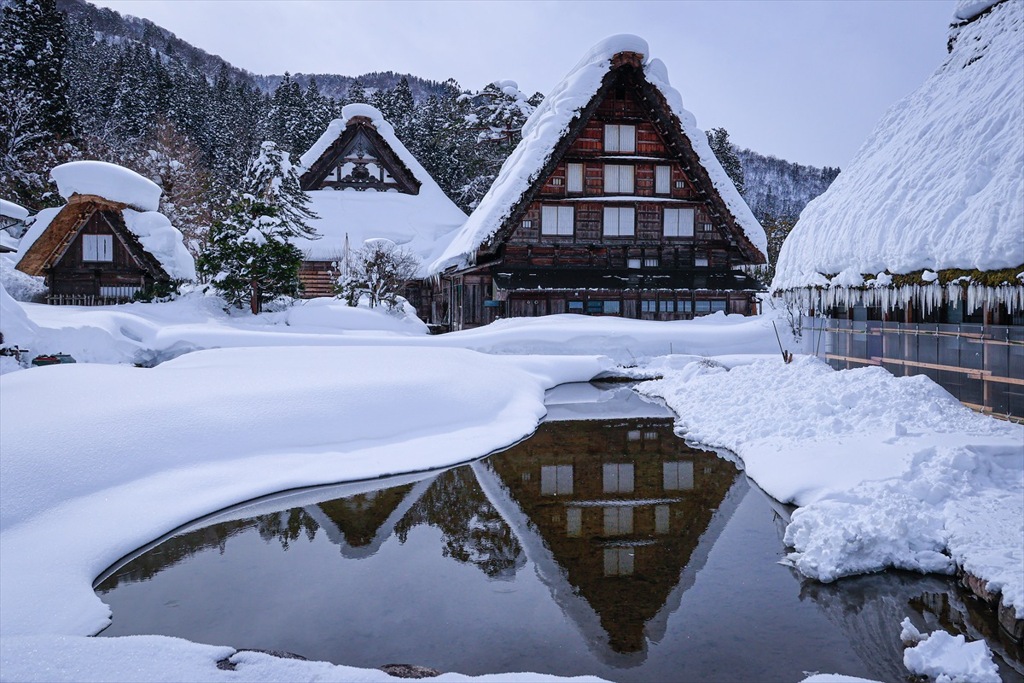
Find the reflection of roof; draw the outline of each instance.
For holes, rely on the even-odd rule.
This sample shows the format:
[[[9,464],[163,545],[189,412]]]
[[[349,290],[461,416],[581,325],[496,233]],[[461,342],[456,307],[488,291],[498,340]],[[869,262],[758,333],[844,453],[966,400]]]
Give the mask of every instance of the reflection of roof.
[[[395,487],[379,491],[379,495],[372,500],[378,505],[371,505],[367,510],[360,512],[345,508],[344,503],[354,496],[319,503],[303,508],[325,532],[329,540],[339,546],[344,557],[351,559],[359,559],[373,556],[392,534],[397,523],[431,486],[436,477],[430,477],[414,484]],[[360,495],[376,493],[371,491]]]
[[[619,269],[602,270],[561,268],[553,270],[547,269],[538,270],[510,269],[495,273],[493,279],[496,287],[506,290],[535,290],[539,289],[562,290],[604,289],[623,290],[676,290],[681,289],[712,290],[761,290],[761,285],[742,272],[709,271],[705,273],[689,271],[650,271]]]

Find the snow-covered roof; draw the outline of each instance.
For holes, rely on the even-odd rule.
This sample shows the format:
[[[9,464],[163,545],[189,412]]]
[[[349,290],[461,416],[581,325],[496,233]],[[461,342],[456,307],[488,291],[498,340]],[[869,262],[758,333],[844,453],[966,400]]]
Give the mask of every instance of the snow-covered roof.
[[[140,211],[157,211],[162,190],[158,185],[131,170],[111,163],[90,160],[72,162],[60,165],[51,170],[51,176],[56,183],[60,194],[63,198],[68,199],[74,194],[96,195],[112,201],[120,202]]]
[[[609,37],[596,44],[545,98],[523,126],[521,142],[504,163],[494,183],[446,251],[429,268],[430,272],[439,272],[451,266],[465,266],[471,263],[478,248],[496,233],[524,193],[532,186],[551,157],[559,141],[568,131],[572,123],[598,91],[605,76],[612,67],[612,58],[619,53],[630,52],[642,55],[645,60],[644,72],[647,79],[664,97],[727,207],[752,244],[763,253],[767,253],[767,241],[764,231],[738,192],[709,146],[705,133],[697,128],[695,117],[683,107],[681,95],[670,85],[666,66],[659,59],[650,59],[647,42],[634,35],[623,34]]]
[[[0,217],[21,221],[25,221],[29,215],[29,211],[23,207],[11,201],[0,199]]]
[[[861,285],[860,275],[881,273],[905,274],[927,269],[999,270],[1024,265],[1024,78],[1020,69],[1024,61],[1024,2],[1007,1],[995,5],[990,12],[959,28],[948,59],[914,92],[893,106],[883,117],[850,164],[825,193],[807,205],[782,248],[772,290],[787,290],[828,284],[824,275],[836,276],[831,285]],[[962,2],[957,12],[976,17],[986,3]]]
[[[324,189],[307,192],[311,199],[310,208],[321,217],[308,223],[322,236],[317,240],[293,239],[293,244],[303,251],[307,260],[335,260],[343,255],[347,236],[351,249],[359,248],[367,239],[386,238],[416,254],[425,264],[435,259],[466,220],[466,215],[445,194],[429,174],[396,136],[393,127],[375,107],[362,103],[345,105],[341,118],[332,121],[325,132],[300,159],[301,170],[309,169],[345,131],[353,117],[368,118],[376,131],[420,184],[418,195],[390,192]]]
[[[122,212],[126,228],[138,239],[143,248],[155,258],[170,278],[178,280],[196,280],[195,259],[185,248],[182,233],[172,226],[166,216],[154,211],[141,212],[126,208]],[[46,231],[59,215],[69,207],[51,208],[42,210],[21,240],[19,250],[23,260],[27,258],[32,247]],[[77,225],[65,226],[70,229],[77,229]],[[41,262],[49,255],[44,254],[42,259],[36,259]]]

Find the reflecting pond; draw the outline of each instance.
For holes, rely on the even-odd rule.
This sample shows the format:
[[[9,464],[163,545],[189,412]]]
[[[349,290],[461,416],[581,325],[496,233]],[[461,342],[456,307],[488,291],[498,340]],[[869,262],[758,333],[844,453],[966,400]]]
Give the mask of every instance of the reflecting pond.
[[[549,394],[549,417],[533,436],[514,447],[474,463],[443,471],[300,491],[256,501],[197,522],[100,576],[96,590],[113,609],[113,622],[103,636],[157,633],[208,643],[293,652],[307,658],[367,667],[400,661],[469,674],[530,670],[565,675],[593,674],[617,681],[801,680],[808,671],[836,672],[891,681],[906,680],[898,623],[908,615],[920,626],[985,637],[998,653],[1004,680],[1021,680],[1020,652],[1001,640],[991,617],[950,579],[891,572],[824,585],[806,580],[781,564],[786,511],[751,484],[731,460],[689,446],[673,433],[672,419],[664,408],[644,402],[627,388],[564,387]]]

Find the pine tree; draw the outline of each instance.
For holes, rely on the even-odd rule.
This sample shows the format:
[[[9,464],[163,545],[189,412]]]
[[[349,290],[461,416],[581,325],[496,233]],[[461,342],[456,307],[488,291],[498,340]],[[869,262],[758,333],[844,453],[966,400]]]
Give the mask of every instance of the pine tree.
[[[369,103],[369,98],[364,87],[359,79],[355,79],[349,86],[346,93],[345,99],[347,104],[358,103]]]
[[[55,0],[13,0],[3,8],[0,18],[0,194],[33,208],[53,203],[57,199],[48,187],[47,176],[50,168],[73,157],[78,152],[73,145],[72,119],[66,96],[67,85],[63,72],[67,40],[62,13],[57,11]]]
[[[741,195],[745,193],[745,184],[742,164],[737,153],[729,139],[728,131],[724,128],[714,128],[707,132],[707,138],[712,150]]]
[[[242,192],[236,192],[226,217],[215,223],[210,232],[209,246],[200,258],[199,265],[201,273],[212,280],[213,287],[221,292],[229,303],[241,308],[247,298],[253,314],[257,314],[268,300],[282,296],[297,296],[299,290],[298,271],[303,254],[288,240],[295,237],[316,238],[316,233],[305,222],[317,217],[307,206],[309,199],[301,190],[298,177],[287,153],[280,150],[275,143],[268,141],[261,144],[260,153],[247,167]]]

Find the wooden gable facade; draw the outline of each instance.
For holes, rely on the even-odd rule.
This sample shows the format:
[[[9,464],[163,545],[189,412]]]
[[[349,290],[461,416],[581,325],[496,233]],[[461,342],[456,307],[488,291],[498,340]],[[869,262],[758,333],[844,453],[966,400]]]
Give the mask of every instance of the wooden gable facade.
[[[369,117],[355,116],[348,120],[345,130],[299,178],[302,191],[327,190],[346,190],[386,192],[390,191],[413,195],[419,194],[421,184],[377,131]],[[302,284],[302,298],[335,296],[335,283],[339,274],[335,259],[306,259],[300,266],[299,277]]]
[[[478,247],[474,266],[438,279],[451,330],[485,325],[497,318],[572,313],[659,320],[687,319],[716,311],[745,314],[755,313],[755,293],[762,287],[745,273],[744,267],[766,262],[763,254],[751,243],[723,200],[661,92],[646,79],[639,53],[617,53],[598,91],[577,116],[548,159],[538,178],[519,200],[491,238]]]
[[[94,195],[74,194],[41,235],[22,256],[15,268],[30,275],[43,276],[49,289],[47,303],[89,305],[129,302],[134,295],[160,282],[170,282],[171,278],[153,255],[148,252],[125,224],[123,212],[127,205]]]

